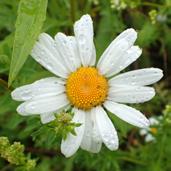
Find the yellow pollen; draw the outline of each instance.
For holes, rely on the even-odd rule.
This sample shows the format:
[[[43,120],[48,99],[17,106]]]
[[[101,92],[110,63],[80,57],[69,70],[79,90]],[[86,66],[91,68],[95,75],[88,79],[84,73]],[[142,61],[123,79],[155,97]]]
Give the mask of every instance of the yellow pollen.
[[[156,134],[157,134],[157,128],[153,127],[151,127],[150,130],[151,133]]]
[[[105,77],[99,74],[98,70],[96,68],[90,67],[81,67],[76,71],[70,74],[67,80],[66,85],[66,92],[67,96],[70,101],[72,105],[76,106],[78,108],[85,110],[91,109],[93,107],[101,104],[105,101],[108,91],[108,83]]]

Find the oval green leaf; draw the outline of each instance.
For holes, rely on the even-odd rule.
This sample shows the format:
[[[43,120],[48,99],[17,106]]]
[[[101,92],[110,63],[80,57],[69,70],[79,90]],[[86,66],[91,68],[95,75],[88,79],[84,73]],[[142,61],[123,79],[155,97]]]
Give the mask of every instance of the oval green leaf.
[[[48,0],[21,0],[19,4],[18,10],[18,14],[16,24],[16,28],[13,46],[12,58],[11,61],[9,77],[8,84],[10,86],[16,77],[20,70],[24,64],[34,45],[43,25],[43,23],[46,17],[46,12]]]

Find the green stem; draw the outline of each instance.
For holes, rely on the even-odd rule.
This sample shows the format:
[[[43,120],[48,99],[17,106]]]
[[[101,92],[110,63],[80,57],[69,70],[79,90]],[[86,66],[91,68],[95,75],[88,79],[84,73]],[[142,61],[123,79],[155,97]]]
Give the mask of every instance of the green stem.
[[[142,165],[147,165],[145,163],[138,160],[133,159],[129,157],[119,157],[120,160],[124,160],[129,162]]]
[[[150,2],[141,2],[142,5],[147,6],[155,7],[159,8],[164,7],[171,7],[170,5],[163,5]]]
[[[7,90],[9,90],[8,85],[8,83],[2,79],[0,79],[0,85],[1,85]]]
[[[76,1],[74,0],[70,0],[70,15],[72,23],[76,22],[75,21],[75,17],[76,5]]]
[[[160,163],[162,159],[164,152],[165,143],[166,139],[166,134],[164,134],[161,141],[160,149],[159,153],[159,157],[157,161],[157,165],[160,165]]]
[[[72,171],[73,170],[73,166],[74,160],[76,156],[75,154],[74,156],[73,156],[66,162],[66,166],[64,171]]]

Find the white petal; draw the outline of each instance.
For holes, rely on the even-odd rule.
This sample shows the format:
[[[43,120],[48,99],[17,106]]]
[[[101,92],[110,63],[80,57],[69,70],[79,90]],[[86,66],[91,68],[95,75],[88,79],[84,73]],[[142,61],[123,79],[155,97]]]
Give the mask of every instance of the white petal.
[[[44,33],[42,33],[39,37],[39,41],[37,42],[36,43],[31,53],[32,57],[43,66],[51,72],[63,78],[66,78],[69,73],[69,71],[64,64],[64,62],[62,58],[61,60],[60,54],[56,51],[55,46],[55,41],[48,35]]]
[[[115,85],[111,87],[110,86],[107,99],[115,102],[124,103],[142,103],[148,101],[152,98],[153,98],[155,94],[155,90],[153,88],[149,87],[131,86],[125,85],[127,86],[121,85]]]
[[[116,65],[117,67],[117,61],[119,61],[121,57],[125,54],[129,47],[129,43],[124,39],[122,39],[120,40],[115,43],[116,42],[112,42],[102,55],[97,65],[98,68],[101,74],[105,75]]]
[[[139,134],[142,136],[146,135],[148,133],[148,129],[144,128],[142,128],[141,130],[140,128]]]
[[[90,62],[89,66],[90,64],[90,66],[94,66],[96,62],[96,49],[94,43],[93,45],[93,50]]]
[[[75,128],[76,135],[74,135],[70,133],[67,136],[66,140],[62,140],[61,148],[61,152],[67,157],[69,157],[73,155],[78,149],[81,143],[83,137],[85,125],[84,122],[85,124],[85,113],[84,111],[75,109],[75,114],[72,121],[76,123],[81,123],[82,125],[78,127]]]
[[[117,36],[114,40],[116,42],[124,38],[125,39],[128,41],[130,46],[132,46],[135,42],[137,38],[137,32],[132,28],[128,28],[130,29],[127,29]]]
[[[61,94],[57,96],[51,96],[44,98],[36,98],[29,101],[27,101],[18,106],[17,110],[19,114],[23,115],[32,114],[39,114],[53,112],[69,104],[69,102],[65,94]]]
[[[149,85],[154,83],[161,79],[163,76],[163,71],[157,68],[147,68],[145,69],[140,69],[124,73],[117,76],[109,80],[109,84],[112,85],[122,85],[120,84],[129,85],[141,85],[141,86],[145,85]]]
[[[92,134],[92,139],[90,151],[94,153],[98,153],[101,149],[102,144],[102,140],[99,130],[96,119],[96,115],[95,114],[96,110],[93,108],[91,111],[91,116],[93,121]]]
[[[41,116],[42,115],[47,114],[51,114],[49,115],[49,119],[54,117],[52,116],[53,114],[52,113],[58,114],[62,112],[62,111],[66,111],[71,107],[70,104],[66,104],[68,105],[65,105],[62,107],[50,112],[46,113],[40,113],[40,118]],[[25,103],[24,103],[20,105],[19,105],[17,109],[17,111],[20,115],[24,116],[33,115],[35,114],[28,113],[25,108]],[[43,119],[46,117],[44,116],[43,115],[44,118]]]
[[[56,119],[55,118],[55,117],[53,113],[45,113],[40,115],[41,121],[43,124],[49,123],[50,122]]]
[[[158,125],[159,123],[159,122],[155,117],[151,117],[149,118],[150,124],[151,125]]]
[[[50,77],[48,78],[42,79],[31,84],[23,86],[20,87],[15,89],[11,94],[11,95],[14,100],[21,101],[25,101],[30,100],[34,98],[45,98],[49,96],[54,96],[63,93],[65,91],[64,82],[64,81],[58,78],[54,77]]]
[[[120,59],[124,54],[127,49],[133,45],[137,37],[137,34],[135,30],[131,28],[124,31],[118,36],[115,38],[102,55],[99,60],[97,65],[101,72],[101,73],[105,74],[115,66],[118,67],[118,63],[121,61]],[[107,69],[106,67],[107,65]],[[116,51],[118,52],[115,52]]]
[[[95,108],[94,113],[96,120],[99,131],[102,139],[104,143],[107,147],[108,148],[113,151],[114,150],[118,149],[118,138],[117,133],[115,129],[113,124],[107,115],[107,114],[102,107],[101,108],[100,106]]]
[[[139,111],[133,108],[126,105],[120,104],[110,101],[106,101],[104,104],[105,108],[108,110],[112,113],[119,117],[121,119],[133,125],[138,127],[145,128],[149,126],[149,120]]]
[[[163,116],[162,115],[157,117],[159,121],[163,120]]]
[[[150,142],[155,140],[155,137],[153,135],[149,134],[147,134],[145,138],[145,142]]]
[[[90,112],[86,112],[85,115],[85,128],[83,137],[81,145],[81,148],[85,150],[89,151],[91,145],[92,137],[92,123],[91,114]]]
[[[55,36],[56,48],[57,50],[60,54],[61,55],[63,60],[64,60],[65,64],[70,71],[72,72],[74,71],[81,66],[81,62],[78,51],[77,52],[76,42],[75,38],[70,36],[71,37],[67,37],[65,34],[61,33],[59,33]]]
[[[84,67],[85,66],[91,66],[95,64],[96,54],[95,56],[94,49],[95,51],[93,40],[93,25],[91,17],[88,15],[83,15],[80,20],[76,21],[74,25],[74,31],[78,46],[80,55],[81,61]]]
[[[69,42],[70,40],[70,45],[72,48],[74,55],[74,64],[77,68],[81,66],[81,59],[79,53],[79,51],[76,39],[74,36],[68,36]]]
[[[98,153],[100,151],[102,143],[102,141],[97,125],[94,115],[94,110],[90,110],[92,111],[86,112],[85,118],[86,116],[85,121],[85,129],[84,134],[81,145],[81,148],[90,152],[94,153]]]
[[[111,68],[106,74],[107,77],[109,77],[120,72],[120,71],[124,69],[139,58],[142,52],[142,50],[137,46],[133,46],[127,50],[118,60],[114,62],[114,64]]]

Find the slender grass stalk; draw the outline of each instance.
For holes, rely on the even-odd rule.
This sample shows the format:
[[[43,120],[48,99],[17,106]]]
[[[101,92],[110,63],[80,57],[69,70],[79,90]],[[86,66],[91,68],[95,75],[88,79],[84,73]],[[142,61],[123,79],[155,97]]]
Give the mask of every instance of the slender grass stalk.
[[[75,21],[75,17],[76,18],[75,16],[76,6],[76,1],[74,0],[70,0],[70,15],[72,23],[76,22]]]
[[[166,5],[158,4],[150,2],[141,2],[141,5],[145,6],[158,7],[156,8],[167,7],[171,7],[170,5]]]

